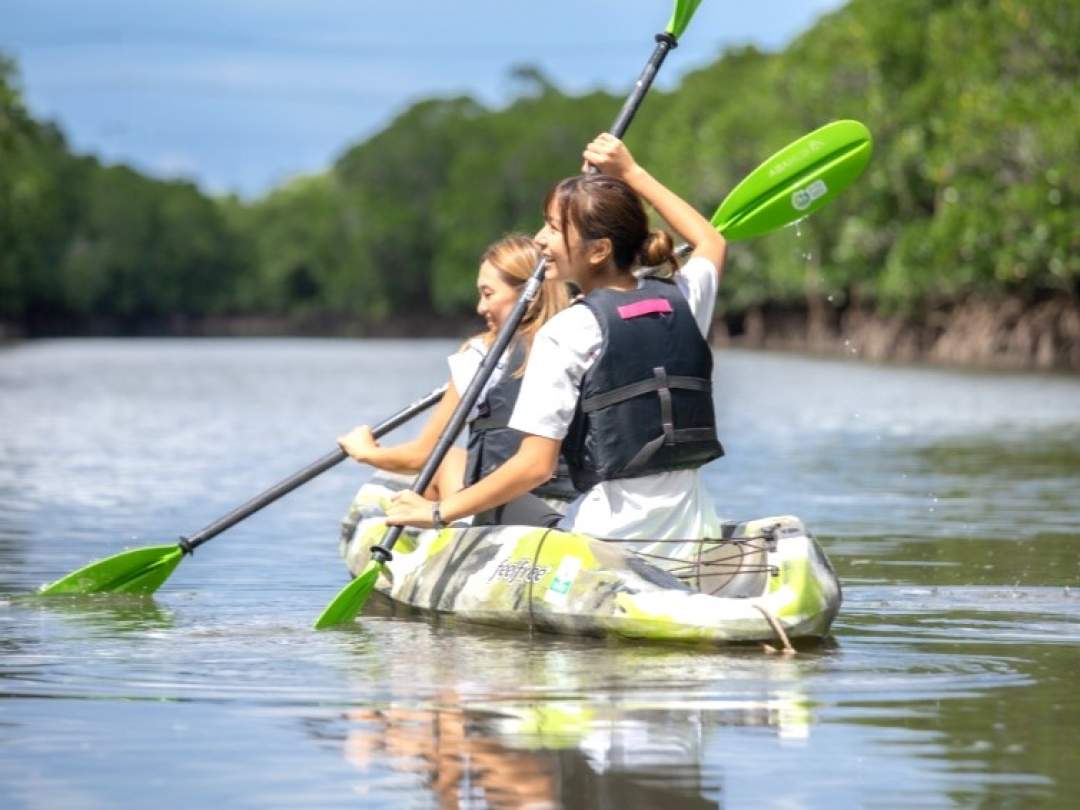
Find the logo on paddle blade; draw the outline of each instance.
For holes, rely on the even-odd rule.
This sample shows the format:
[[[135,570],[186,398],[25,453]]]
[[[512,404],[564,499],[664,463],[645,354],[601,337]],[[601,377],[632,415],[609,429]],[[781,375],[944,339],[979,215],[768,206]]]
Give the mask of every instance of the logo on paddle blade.
[[[804,189],[797,190],[792,194],[791,201],[793,207],[798,211],[802,211],[808,208],[813,202],[826,194],[828,189],[824,181],[819,178]]]

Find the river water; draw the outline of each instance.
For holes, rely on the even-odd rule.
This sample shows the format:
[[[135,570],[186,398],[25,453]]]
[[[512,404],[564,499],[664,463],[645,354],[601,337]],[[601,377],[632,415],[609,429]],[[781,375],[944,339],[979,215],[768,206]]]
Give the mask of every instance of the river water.
[[[786,658],[751,648],[707,650],[528,635],[371,614],[347,630],[317,633],[309,625],[348,578],[337,552],[337,521],[367,473],[357,465],[340,466],[209,543],[182,563],[153,599],[90,598],[43,601],[22,596],[95,558],[187,535],[332,448],[334,436],[357,422],[379,420],[445,379],[449,341],[251,340],[32,341],[0,352],[0,807],[187,807],[213,802],[229,806],[522,807],[1074,806],[1080,791],[1080,380],[1066,377],[956,372],[734,351],[718,352],[715,378],[721,435],[729,454],[708,468],[708,485],[726,518],[796,513],[814,530],[843,580],[845,601],[830,641]]]

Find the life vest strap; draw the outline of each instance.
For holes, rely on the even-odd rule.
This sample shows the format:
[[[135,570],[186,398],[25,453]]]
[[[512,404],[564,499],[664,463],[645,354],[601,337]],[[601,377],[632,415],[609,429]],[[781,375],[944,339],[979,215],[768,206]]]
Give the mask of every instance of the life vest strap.
[[[582,411],[588,413],[606,408],[623,401],[664,388],[703,391],[711,391],[712,387],[710,380],[698,377],[678,376],[665,376],[666,383],[655,375],[656,369],[654,369],[654,376],[613,390],[584,399],[581,404]]]
[[[500,417],[485,417],[481,416],[473,420],[470,424],[471,429],[477,431],[485,431],[505,428],[509,426],[509,418],[504,416]]]

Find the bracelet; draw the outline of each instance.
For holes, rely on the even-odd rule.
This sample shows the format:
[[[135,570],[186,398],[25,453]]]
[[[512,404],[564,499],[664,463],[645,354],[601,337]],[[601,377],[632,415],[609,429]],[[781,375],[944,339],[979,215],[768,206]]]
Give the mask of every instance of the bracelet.
[[[446,528],[447,524],[443,519],[441,513],[441,502],[435,502],[432,507],[432,520],[434,528],[439,529]]]

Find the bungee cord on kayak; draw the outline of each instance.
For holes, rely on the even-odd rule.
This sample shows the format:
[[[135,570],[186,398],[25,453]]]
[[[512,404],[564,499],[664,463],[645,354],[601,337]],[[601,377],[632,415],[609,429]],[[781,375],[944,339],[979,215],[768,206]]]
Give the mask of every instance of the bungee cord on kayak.
[[[636,555],[656,562],[660,567],[684,581],[694,584],[697,589],[704,593],[714,593],[727,590],[736,576],[754,573],[764,573],[774,577],[780,573],[778,567],[765,561],[765,554],[769,549],[769,544],[775,545],[775,536],[767,531],[758,535],[747,537],[643,540],[620,538],[604,538],[604,542],[631,544],[650,547],[661,545],[683,546],[688,545],[695,547],[697,551],[696,556],[690,560],[683,556],[670,556],[637,548],[633,549]],[[723,574],[727,577],[707,586],[703,583],[706,578],[720,578]],[[721,551],[729,551],[728,556],[722,557],[711,556]],[[703,557],[706,549],[711,553],[709,558]]]

